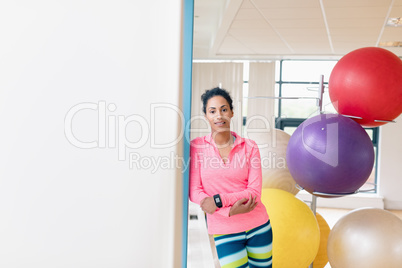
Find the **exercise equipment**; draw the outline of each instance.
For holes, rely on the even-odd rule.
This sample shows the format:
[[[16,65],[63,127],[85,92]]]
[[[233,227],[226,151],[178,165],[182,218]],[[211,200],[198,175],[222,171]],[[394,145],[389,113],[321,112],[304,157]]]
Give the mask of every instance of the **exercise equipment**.
[[[318,252],[314,260],[313,264],[313,268],[324,268],[328,262],[327,249],[327,245],[328,237],[330,232],[330,228],[328,224],[324,218],[318,213],[316,213],[316,218],[319,226],[320,234],[320,242]]]
[[[338,113],[352,117],[355,121],[364,126],[369,127],[374,127],[382,125],[392,121],[402,113],[402,61],[397,55],[385,49],[376,47],[368,47],[355,50],[347,54],[340,59],[334,67],[329,78],[329,93],[331,101]]]
[[[261,200],[267,209],[270,219],[273,232],[273,267],[281,267],[304,268],[308,267],[313,261],[317,253],[319,247],[320,235],[318,224],[316,219],[313,213],[307,205],[290,193],[283,190],[269,188],[267,189],[262,189],[262,193]]]
[[[327,248],[329,261],[332,268],[353,268],[357,267],[374,268],[382,267],[393,268],[398,268],[402,267],[402,220],[390,212],[381,209],[369,208],[365,208],[352,211],[341,218],[334,226],[329,235]]]
[[[374,149],[370,138],[363,128],[357,123],[351,119],[338,114],[321,114],[306,120],[299,126],[291,137],[288,144],[286,157],[289,170],[296,183],[312,194],[324,197],[332,197],[355,193],[367,180],[372,170],[374,162]]]

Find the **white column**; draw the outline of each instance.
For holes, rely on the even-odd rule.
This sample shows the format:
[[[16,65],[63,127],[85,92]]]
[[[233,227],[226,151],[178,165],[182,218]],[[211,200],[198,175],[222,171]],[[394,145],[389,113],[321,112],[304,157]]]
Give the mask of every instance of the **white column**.
[[[275,127],[275,102],[273,99],[263,98],[252,98],[255,97],[275,97],[275,62],[256,62],[250,63],[249,74],[249,84],[247,118],[247,132],[252,139],[252,132],[265,131],[269,132],[271,130]]]
[[[401,136],[402,130],[402,115],[395,119],[396,123],[389,123],[380,127],[379,162],[378,168],[379,194],[384,197],[384,204],[386,209],[402,210],[402,197],[401,193],[402,187],[402,165],[401,167],[402,159],[402,140]]]
[[[191,138],[207,135],[210,131],[208,123],[204,118],[204,114],[202,111],[202,107],[201,96],[207,89],[211,89],[215,87],[220,87],[226,89],[230,94],[233,100],[234,111],[235,115],[231,124],[232,130],[241,135],[242,118],[241,114],[242,108],[243,70],[243,64],[241,63],[223,62],[225,63],[194,63],[193,68],[192,104],[192,118],[195,118],[192,122],[192,133]]]

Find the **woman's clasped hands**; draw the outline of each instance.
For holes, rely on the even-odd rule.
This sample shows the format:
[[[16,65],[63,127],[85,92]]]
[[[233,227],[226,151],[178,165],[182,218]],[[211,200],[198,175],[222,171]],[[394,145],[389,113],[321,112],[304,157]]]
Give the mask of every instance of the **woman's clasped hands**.
[[[244,198],[240,199],[234,203],[231,207],[229,212],[229,216],[233,216],[237,214],[241,214],[250,212],[251,211],[255,208],[258,203],[256,200],[257,196],[252,197],[251,193],[250,195],[249,193],[249,198]],[[208,197],[203,199],[200,203],[201,209],[205,212],[209,214],[213,214],[218,208],[215,203],[213,197]]]

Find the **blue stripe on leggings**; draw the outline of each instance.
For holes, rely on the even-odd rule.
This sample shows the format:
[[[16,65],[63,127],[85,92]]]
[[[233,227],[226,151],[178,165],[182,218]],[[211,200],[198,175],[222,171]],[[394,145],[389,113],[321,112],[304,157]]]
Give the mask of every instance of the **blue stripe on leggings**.
[[[244,232],[238,232],[240,233],[227,234],[221,235],[217,235],[215,236],[214,234],[214,240],[216,241],[222,239],[228,238],[229,237],[233,237],[237,236],[241,234],[244,234]]]
[[[217,247],[226,243],[231,242],[243,240],[245,239],[245,235],[240,234],[239,236],[239,234],[235,236],[222,237],[221,239],[217,240],[215,240],[215,243],[216,247]]]
[[[259,228],[256,230],[252,230],[251,232],[247,232],[247,239],[248,239],[256,235],[262,234],[266,232],[270,231],[271,227],[270,225],[264,225],[266,226],[261,226],[261,228]]]
[[[266,245],[257,247],[251,246],[247,246],[247,248],[248,252],[253,253],[264,253],[272,251],[272,243],[268,244],[270,245]]]
[[[272,258],[270,261],[260,262],[256,262],[256,261],[249,258],[249,263],[256,267],[272,267],[269,265],[272,265]]]
[[[257,262],[265,262],[271,260],[272,260],[272,256],[268,258],[262,259],[258,259],[248,256],[249,260],[251,260]]]

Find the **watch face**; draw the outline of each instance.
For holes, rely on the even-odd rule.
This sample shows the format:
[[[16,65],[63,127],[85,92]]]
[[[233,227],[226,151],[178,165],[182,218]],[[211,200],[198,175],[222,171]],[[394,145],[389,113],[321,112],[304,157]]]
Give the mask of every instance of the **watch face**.
[[[218,208],[222,207],[222,202],[219,195],[214,195],[213,197],[216,205]]]

